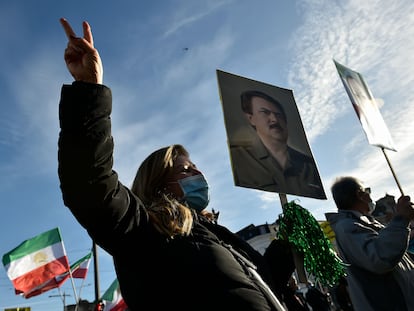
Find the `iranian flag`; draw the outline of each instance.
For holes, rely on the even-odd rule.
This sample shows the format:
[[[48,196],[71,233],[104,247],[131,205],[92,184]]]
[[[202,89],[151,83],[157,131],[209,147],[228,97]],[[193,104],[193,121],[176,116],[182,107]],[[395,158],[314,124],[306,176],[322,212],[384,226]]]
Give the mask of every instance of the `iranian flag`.
[[[119,283],[117,279],[114,280],[114,281],[102,297],[102,299],[104,303],[104,307],[103,311],[124,311],[128,310],[128,308],[122,297],[120,290]]]
[[[72,273],[72,277],[75,278],[85,279],[88,271],[92,255],[92,251],[90,253],[80,259],[71,265],[70,268]]]
[[[60,287],[69,277],[70,276],[68,272],[64,273],[51,279],[45,282],[40,285],[33,288],[29,291],[23,294],[22,294],[26,299],[39,295],[52,289]]]
[[[50,290],[61,286],[70,276],[69,270],[64,273],[57,276],[34,288],[28,292],[24,294],[24,298],[28,298],[39,295],[45,292]],[[91,252],[74,263],[70,267],[73,278],[78,278],[85,279],[87,274],[88,269],[92,254]]]
[[[23,242],[18,246],[9,252],[3,255],[2,261],[9,279],[12,281],[16,294],[21,294],[27,298],[26,295],[46,283],[69,270],[69,264],[59,229],[55,228]]]

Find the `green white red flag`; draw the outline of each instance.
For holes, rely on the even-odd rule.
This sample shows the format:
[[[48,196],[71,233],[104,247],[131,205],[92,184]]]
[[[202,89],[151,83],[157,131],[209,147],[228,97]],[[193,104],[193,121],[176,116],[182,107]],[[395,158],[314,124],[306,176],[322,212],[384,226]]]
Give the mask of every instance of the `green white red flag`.
[[[35,287],[29,291],[21,295],[27,299],[41,294],[50,290],[61,286],[69,277],[69,273],[67,272],[63,274],[62,274],[51,279]]]
[[[105,293],[103,294],[102,299],[104,303],[104,307],[103,311],[126,311],[128,308],[125,302],[122,297],[120,290],[119,283],[117,279],[114,280],[114,281]]]
[[[24,294],[24,298],[28,298],[39,295],[45,292],[50,290],[61,286],[70,276],[69,270],[64,273],[57,276],[34,288],[29,292]],[[73,278],[78,278],[85,279],[86,277],[92,255],[92,251],[90,253],[80,259],[74,263],[70,267]]]
[[[32,297],[31,293],[46,283],[69,271],[69,263],[59,229],[55,228],[25,241],[9,252],[3,255],[2,261],[9,279],[12,281],[16,294],[21,294],[27,298]]]
[[[75,278],[85,279],[88,271],[92,255],[92,251],[85,256],[80,259],[71,265],[70,268],[72,273],[72,277]]]

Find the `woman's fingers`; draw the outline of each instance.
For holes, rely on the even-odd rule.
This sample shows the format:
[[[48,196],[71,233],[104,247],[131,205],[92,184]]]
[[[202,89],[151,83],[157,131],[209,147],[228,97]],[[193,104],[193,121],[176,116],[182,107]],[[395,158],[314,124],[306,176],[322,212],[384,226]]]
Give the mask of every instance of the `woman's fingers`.
[[[93,38],[91,30],[91,28],[88,22],[84,21],[83,24],[83,29],[84,39],[89,42],[92,47],[93,45]]]
[[[63,27],[66,34],[69,40],[77,38],[76,34],[73,30],[69,23],[65,18],[60,18],[60,22]],[[91,30],[91,28],[88,22],[84,21],[82,24],[83,26],[83,37],[92,47],[93,45],[93,38]]]
[[[60,21],[60,22],[63,27],[68,39],[70,40],[71,39],[76,38],[76,35],[69,23],[65,18],[61,18]]]
[[[82,53],[86,53],[86,51],[91,51],[94,49],[93,44],[93,38],[91,30],[89,23],[85,21],[82,23],[83,27],[83,38],[77,37],[70,24],[65,18],[60,18],[60,22],[63,27],[68,39],[68,48],[70,48],[77,52]]]

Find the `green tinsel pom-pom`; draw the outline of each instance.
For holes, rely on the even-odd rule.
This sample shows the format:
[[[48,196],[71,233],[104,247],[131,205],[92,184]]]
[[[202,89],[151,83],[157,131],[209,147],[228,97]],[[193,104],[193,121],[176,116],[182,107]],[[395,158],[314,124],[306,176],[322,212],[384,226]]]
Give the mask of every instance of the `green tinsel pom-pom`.
[[[331,243],[324,233],[317,220],[313,217],[311,213],[299,205],[292,201],[283,205],[283,213],[279,218],[280,223],[279,225],[278,238],[288,240],[292,246],[296,251],[304,256],[304,267],[308,273],[314,276],[316,280],[325,286],[333,286],[338,283],[339,278],[345,275],[345,265],[342,260],[338,257]]]

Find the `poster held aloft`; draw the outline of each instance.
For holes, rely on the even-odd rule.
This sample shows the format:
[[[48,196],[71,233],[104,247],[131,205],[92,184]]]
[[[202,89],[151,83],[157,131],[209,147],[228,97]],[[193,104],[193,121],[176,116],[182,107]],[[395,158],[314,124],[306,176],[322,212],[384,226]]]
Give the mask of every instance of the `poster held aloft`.
[[[350,69],[334,60],[335,65],[342,82],[358,117],[368,140],[369,144],[390,150],[396,151],[392,138],[382,116],[375,99],[372,94],[362,75],[355,71]]]
[[[292,90],[282,88],[222,71],[217,70],[217,77],[224,116],[234,181],[236,186],[250,188],[282,194],[288,194],[318,199],[326,199],[326,197],[316,163],[313,157],[294,98]]]
[[[237,186],[278,193],[282,207],[288,203],[286,194],[301,196],[318,199],[326,199],[326,197],[316,163],[313,157],[293,94],[292,90],[282,88],[222,71],[217,70],[217,76],[224,117],[234,181]],[[300,282],[307,284],[308,280],[304,266],[304,259],[302,254],[292,249],[293,258]]]
[[[376,101],[363,77],[360,73],[349,68],[341,64],[335,60],[333,60],[340,78],[347,93],[368,140],[369,144],[380,147],[402,196],[404,193],[393,168],[389,159],[385,151],[385,149],[396,151],[392,137],[377,105]]]

